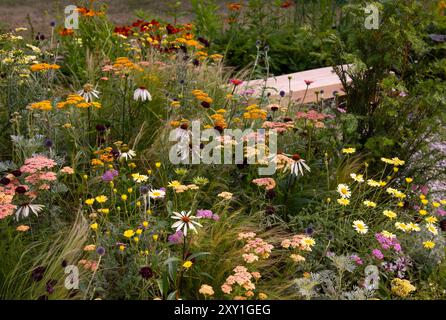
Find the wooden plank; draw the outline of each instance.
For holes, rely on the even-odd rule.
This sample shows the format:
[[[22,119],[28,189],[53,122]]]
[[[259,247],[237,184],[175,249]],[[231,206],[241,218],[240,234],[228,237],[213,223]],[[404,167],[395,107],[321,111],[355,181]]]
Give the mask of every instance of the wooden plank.
[[[317,97],[316,92],[320,92],[323,90],[323,99],[333,98],[333,94],[336,90],[340,96],[345,95],[341,81],[334,71],[332,67],[326,67],[324,68],[315,69],[268,78],[266,84],[267,89],[266,92],[270,92],[272,96],[278,96],[280,91],[284,91],[288,98],[291,91],[292,100],[297,101],[301,101],[305,97],[304,103],[308,103],[317,101]],[[255,95],[260,95],[265,83],[265,79],[257,79],[249,82],[248,87],[255,90]],[[309,87],[305,96],[305,94],[307,87],[305,80],[313,81]],[[240,85],[241,89],[245,88],[245,85]],[[346,65],[344,66],[347,68],[350,66]],[[319,93],[319,98],[322,96]]]

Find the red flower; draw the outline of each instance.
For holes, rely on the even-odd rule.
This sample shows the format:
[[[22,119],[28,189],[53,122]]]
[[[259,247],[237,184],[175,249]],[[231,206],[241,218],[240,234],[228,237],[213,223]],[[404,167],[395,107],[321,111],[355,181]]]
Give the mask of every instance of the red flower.
[[[238,79],[231,79],[230,82],[231,83],[235,85],[236,86],[237,86],[243,83],[243,81]]]
[[[315,81],[311,80],[304,80],[304,82],[305,82],[307,86],[309,86]]]

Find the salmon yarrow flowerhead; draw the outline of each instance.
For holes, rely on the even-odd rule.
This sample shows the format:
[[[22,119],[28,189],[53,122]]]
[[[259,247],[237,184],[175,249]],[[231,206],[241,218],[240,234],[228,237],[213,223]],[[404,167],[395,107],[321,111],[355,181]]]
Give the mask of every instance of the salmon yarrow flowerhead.
[[[205,296],[212,296],[214,295],[214,291],[212,287],[212,286],[204,284],[200,287],[199,292],[199,293],[204,295]]]
[[[351,193],[349,187],[345,184],[339,184],[337,188],[337,192],[339,193],[342,198],[349,198],[351,197]]]
[[[187,236],[188,229],[193,231],[194,233],[198,232],[196,228],[197,227],[202,227],[202,225],[194,220],[197,220],[201,218],[191,215],[191,211],[185,212],[187,211],[182,211],[180,212],[173,212],[172,219],[177,220],[172,226],[172,228],[176,229],[176,231],[182,231],[185,237]]]
[[[358,232],[360,234],[366,234],[368,231],[368,226],[361,220],[355,220],[352,225],[356,232]]]
[[[233,194],[229,192],[221,192],[221,193],[217,195],[219,197],[224,199],[225,200],[231,200],[233,196]]]

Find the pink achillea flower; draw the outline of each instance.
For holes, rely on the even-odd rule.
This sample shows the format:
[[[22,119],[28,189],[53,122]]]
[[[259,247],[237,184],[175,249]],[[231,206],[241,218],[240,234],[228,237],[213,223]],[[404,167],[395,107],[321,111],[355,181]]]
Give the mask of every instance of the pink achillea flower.
[[[45,169],[50,169],[56,166],[56,162],[53,160],[46,157],[42,155],[37,155],[25,160],[25,164],[19,170],[23,173],[28,173],[32,174]]]
[[[257,185],[260,186],[264,186],[266,190],[271,190],[275,188],[276,184],[275,180],[271,178],[261,178],[257,179],[254,179],[252,182]]]
[[[243,254],[242,256],[245,261],[245,262],[249,264],[254,262],[257,261],[258,261],[259,257],[257,255],[250,253],[246,254]]]
[[[376,239],[380,244],[382,248],[382,249],[387,250],[391,248],[392,248],[397,252],[401,252],[401,246],[399,242],[396,237],[390,237],[392,238],[386,237],[381,233],[376,233],[375,236]]]
[[[68,166],[63,167],[60,171],[61,173],[70,175],[73,174],[74,174],[74,170],[70,167]]]
[[[262,239],[260,238],[256,238],[252,239],[248,239],[246,244],[243,249],[245,253],[252,253],[259,256],[264,259],[267,259],[270,255],[271,252],[274,247],[274,246],[268,243]]]
[[[244,233],[239,233],[238,235],[238,239],[241,240],[254,238],[256,235],[256,233],[252,232],[246,232]]]
[[[238,286],[246,291],[245,294],[249,291],[255,290],[255,284],[250,280],[260,278],[260,273],[256,272],[250,273],[245,266],[238,266],[233,269],[234,273],[233,275],[228,276],[225,282],[221,287],[222,292],[226,294],[230,294],[233,290],[233,286]]]
[[[278,133],[282,133],[294,128],[294,124],[291,122],[276,122],[266,121],[262,124],[262,128],[268,129],[272,129],[276,131]]]
[[[296,113],[296,116],[299,120],[300,118],[309,120],[318,121],[323,120],[327,118],[333,119],[335,116],[328,114],[320,113],[314,110],[311,110],[307,112],[301,112],[301,111]]]

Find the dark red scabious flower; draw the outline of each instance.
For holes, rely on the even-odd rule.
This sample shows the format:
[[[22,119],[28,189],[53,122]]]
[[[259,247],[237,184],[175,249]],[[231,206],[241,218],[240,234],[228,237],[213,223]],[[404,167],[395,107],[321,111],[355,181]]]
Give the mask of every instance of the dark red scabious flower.
[[[237,86],[243,83],[243,81],[239,79],[231,79],[230,82],[231,83],[235,86]]]
[[[186,130],[188,129],[188,124],[186,123],[182,123],[180,126],[181,129]]]
[[[304,80],[305,84],[308,86],[309,86],[315,81],[311,80]]]
[[[147,280],[153,277],[153,271],[149,266],[145,266],[140,269],[139,273],[142,278]]]

